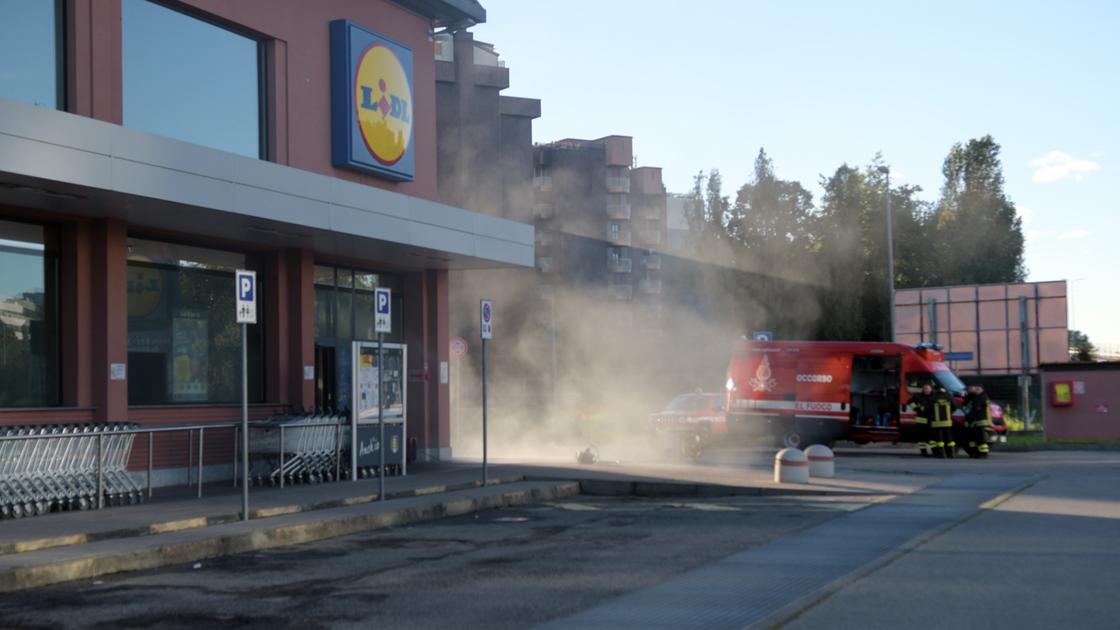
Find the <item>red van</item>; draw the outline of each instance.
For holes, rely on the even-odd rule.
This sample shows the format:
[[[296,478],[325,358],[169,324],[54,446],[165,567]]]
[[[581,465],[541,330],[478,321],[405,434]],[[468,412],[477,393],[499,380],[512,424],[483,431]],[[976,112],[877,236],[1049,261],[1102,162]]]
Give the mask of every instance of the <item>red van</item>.
[[[943,388],[954,397],[963,397],[965,386],[944,363],[940,346],[926,344],[914,347],[889,342],[812,342],[802,341],[760,342],[743,338],[735,344],[726,382],[728,435],[755,438],[772,438],[782,446],[803,446],[813,443],[830,444],[841,439],[857,442],[916,442],[918,436],[914,413],[907,408],[910,398],[926,383]]]

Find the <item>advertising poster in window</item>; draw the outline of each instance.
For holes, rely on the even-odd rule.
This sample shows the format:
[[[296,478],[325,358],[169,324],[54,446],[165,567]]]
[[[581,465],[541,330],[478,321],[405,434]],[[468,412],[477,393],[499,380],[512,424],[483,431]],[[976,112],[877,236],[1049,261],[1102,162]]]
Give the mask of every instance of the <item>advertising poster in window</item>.
[[[176,317],[173,321],[172,329],[173,349],[172,372],[172,400],[179,402],[207,401],[208,387],[208,325],[205,319],[198,318]]]
[[[384,417],[389,418],[400,419],[403,415],[403,386],[402,353],[400,349],[394,348],[385,350],[385,390],[384,394],[385,404]]]
[[[378,414],[378,406],[380,402],[379,371],[377,364],[376,350],[369,348],[363,348],[359,354],[357,374],[358,386],[358,419],[376,419]]]

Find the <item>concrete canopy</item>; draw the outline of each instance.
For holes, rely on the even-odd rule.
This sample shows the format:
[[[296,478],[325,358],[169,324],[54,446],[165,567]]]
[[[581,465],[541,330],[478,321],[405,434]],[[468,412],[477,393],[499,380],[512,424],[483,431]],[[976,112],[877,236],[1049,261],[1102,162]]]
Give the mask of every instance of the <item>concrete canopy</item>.
[[[534,263],[534,232],[532,226],[261,160],[244,157],[84,117],[0,98],[0,203],[94,218],[116,218],[137,226],[250,241],[269,247],[310,249],[317,253],[384,261],[401,267],[440,269],[531,267]]]

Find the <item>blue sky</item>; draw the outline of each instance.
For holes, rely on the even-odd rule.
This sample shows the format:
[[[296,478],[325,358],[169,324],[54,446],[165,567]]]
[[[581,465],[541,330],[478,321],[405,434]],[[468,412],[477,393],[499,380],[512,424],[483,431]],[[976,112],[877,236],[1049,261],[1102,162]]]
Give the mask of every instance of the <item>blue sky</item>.
[[[511,70],[511,86],[504,94],[542,98],[542,117],[533,123],[536,142],[568,137],[594,138],[614,133],[632,136],[639,165],[662,166],[669,191],[685,192],[697,170],[720,169],[728,195],[749,179],[758,147],[766,147],[780,177],[802,181],[819,198],[819,179],[844,163],[864,165],[880,150],[899,182],[923,186],[923,198],[935,200],[941,184],[940,166],[952,143],[990,133],[1001,144],[1007,194],[1023,213],[1029,280],[1071,279],[1071,323],[1098,342],[1119,343],[1120,220],[1116,214],[1120,157],[1120,82],[1115,75],[1120,65],[1120,2],[869,2],[696,0],[685,3],[666,0],[483,0],[489,22],[474,28],[477,39],[493,43]]]

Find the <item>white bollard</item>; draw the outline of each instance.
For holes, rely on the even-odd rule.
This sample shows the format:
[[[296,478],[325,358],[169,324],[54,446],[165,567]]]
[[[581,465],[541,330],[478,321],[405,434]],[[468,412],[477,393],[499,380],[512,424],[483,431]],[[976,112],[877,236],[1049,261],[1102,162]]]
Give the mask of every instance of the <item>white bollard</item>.
[[[805,453],[796,448],[786,448],[781,450],[775,455],[774,472],[774,481],[780,483],[809,483],[809,463]]]
[[[810,477],[831,478],[835,476],[834,452],[826,446],[817,444],[808,447],[805,452],[808,460],[808,469]]]

